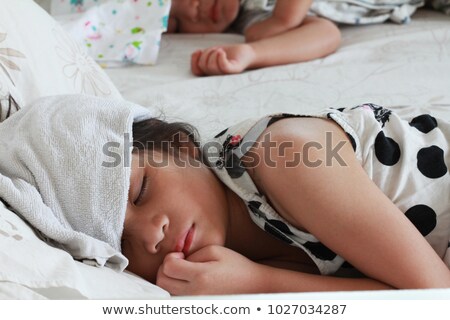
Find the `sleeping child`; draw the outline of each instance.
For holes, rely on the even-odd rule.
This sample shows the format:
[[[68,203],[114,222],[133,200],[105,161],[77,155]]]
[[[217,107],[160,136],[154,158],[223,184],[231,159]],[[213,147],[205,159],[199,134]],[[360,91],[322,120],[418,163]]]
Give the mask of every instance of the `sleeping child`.
[[[371,104],[339,109],[330,108],[315,114],[275,114],[243,121],[218,133],[215,137],[200,147],[193,127],[182,123],[168,123],[153,116],[149,110],[124,101],[74,95],[43,98],[17,112],[0,124],[0,198],[31,224],[47,243],[65,250],[79,261],[122,270],[127,269],[176,295],[355,290],[398,288],[450,288],[450,282],[450,204],[449,149],[450,123],[423,113],[403,119],[387,108]],[[356,278],[341,277],[343,269],[352,267],[360,273]]]
[[[193,73],[198,76],[240,73],[244,70],[311,60],[329,55],[338,48],[340,41],[340,31],[331,21],[321,18],[306,15],[312,0],[189,0],[172,0],[168,24],[168,33],[219,33],[228,31],[237,32],[245,35],[245,43],[239,43],[232,45],[215,46],[194,52],[191,57],[191,68]]]

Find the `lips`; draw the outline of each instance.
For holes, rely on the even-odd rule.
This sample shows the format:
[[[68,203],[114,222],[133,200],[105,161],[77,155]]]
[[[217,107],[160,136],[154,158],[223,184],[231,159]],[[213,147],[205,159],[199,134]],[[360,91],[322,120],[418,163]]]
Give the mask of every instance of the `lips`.
[[[216,23],[219,21],[220,16],[220,12],[217,0],[215,0],[211,7],[210,12],[210,17],[213,22]]]
[[[177,252],[183,252],[185,256],[187,256],[191,247],[194,238],[195,228],[193,224],[190,229],[185,233],[182,235],[175,248],[176,253]]]
[[[190,230],[189,230],[185,239],[185,242],[182,251],[186,257],[187,255],[188,257],[189,251],[190,249],[194,238],[194,234],[195,230],[193,225]]]

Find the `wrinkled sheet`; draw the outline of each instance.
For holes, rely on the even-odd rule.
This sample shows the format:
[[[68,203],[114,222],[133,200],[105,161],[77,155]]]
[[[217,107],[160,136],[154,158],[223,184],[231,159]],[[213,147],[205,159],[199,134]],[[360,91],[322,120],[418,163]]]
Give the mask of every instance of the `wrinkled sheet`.
[[[214,45],[243,41],[243,37],[231,34],[199,35],[164,35],[161,44],[161,55],[158,65],[150,67],[135,66],[105,70],[126,99],[145,106],[157,107],[170,119],[189,121],[198,127],[206,140],[209,135],[242,119],[280,111],[293,112],[317,111],[327,107],[344,107],[369,102],[396,108],[398,112],[408,112],[408,107],[430,109],[449,119],[450,96],[450,22],[447,16],[439,12],[419,10],[410,24],[400,25],[390,23],[366,26],[342,26],[342,45],[337,52],[325,58],[308,62],[249,71],[238,75],[219,76],[198,78],[190,74],[190,55],[194,50]]]

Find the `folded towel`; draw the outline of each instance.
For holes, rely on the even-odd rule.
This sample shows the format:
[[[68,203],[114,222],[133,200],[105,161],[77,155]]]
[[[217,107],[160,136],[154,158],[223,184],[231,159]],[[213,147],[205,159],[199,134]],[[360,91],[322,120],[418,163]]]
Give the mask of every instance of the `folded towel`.
[[[54,246],[66,250],[76,259],[88,263],[102,266],[106,265],[118,270],[123,270],[129,261],[119,252],[129,188],[131,152],[131,129],[133,121],[151,117],[151,112],[144,108],[124,101],[78,95],[60,96],[40,99],[0,123],[0,197],[18,214],[35,228],[40,236]]]

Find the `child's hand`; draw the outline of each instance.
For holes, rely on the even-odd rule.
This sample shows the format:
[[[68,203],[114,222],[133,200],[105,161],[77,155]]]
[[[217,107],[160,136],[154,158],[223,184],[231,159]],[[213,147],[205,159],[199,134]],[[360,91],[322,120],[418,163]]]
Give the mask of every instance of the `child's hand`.
[[[156,284],[169,292],[173,295],[195,295],[218,294],[248,292],[251,288],[250,282],[255,281],[258,265],[245,257],[229,249],[219,246],[208,246],[194,253],[185,259],[182,253],[172,253],[167,255],[158,272]]]
[[[194,52],[191,57],[191,68],[193,73],[198,76],[214,75],[233,74],[240,73],[248,68],[254,60],[255,55],[252,47],[247,44],[237,44],[228,46],[212,47],[207,49]]]

